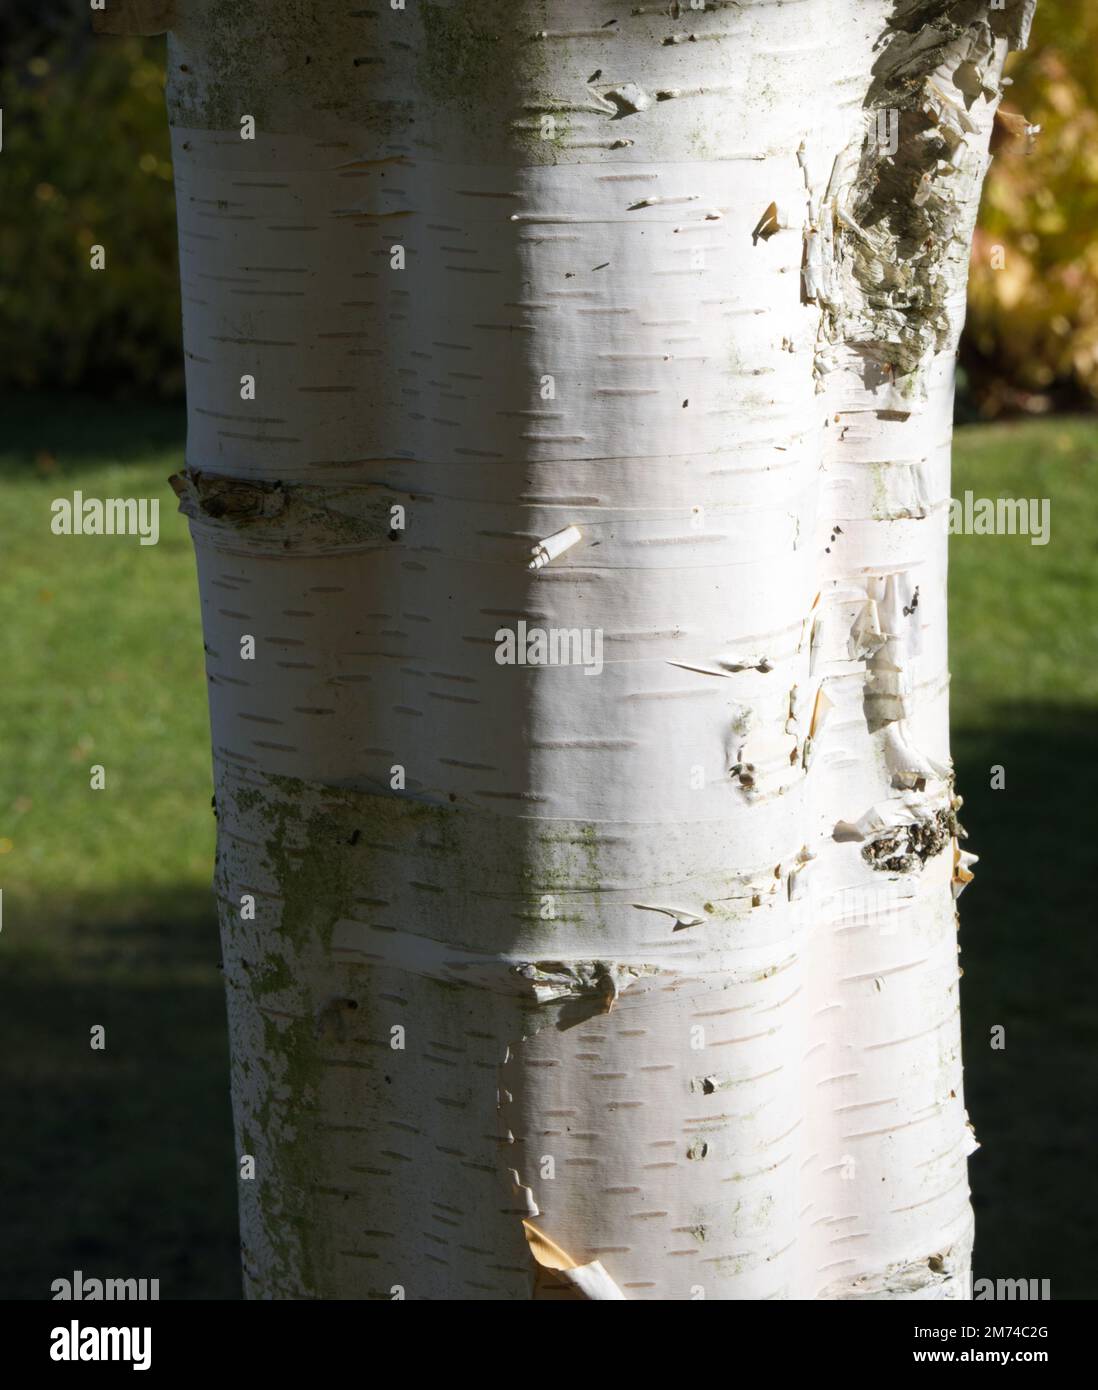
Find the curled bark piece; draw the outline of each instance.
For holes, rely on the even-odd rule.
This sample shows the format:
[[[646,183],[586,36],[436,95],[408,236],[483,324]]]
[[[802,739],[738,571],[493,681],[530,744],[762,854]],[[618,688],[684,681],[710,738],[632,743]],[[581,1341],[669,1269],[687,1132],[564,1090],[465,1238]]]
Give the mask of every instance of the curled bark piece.
[[[578,527],[569,526],[539,542],[530,549],[532,557],[527,566],[529,570],[538,570],[576,544],[582,537]]]
[[[637,903],[633,905],[640,910],[662,913],[672,917],[675,922],[675,930],[695,926],[704,925],[705,918],[687,909]]]
[[[952,881],[952,890],[954,899],[959,898],[964,889],[974,878],[971,866],[978,862],[979,856],[961,849],[955,838],[953,844],[953,851],[954,859]]]
[[[923,791],[930,782],[949,780],[951,774],[951,768],[915,748],[910,741],[905,721],[896,721],[886,726],[884,734],[884,748],[886,764],[891,774],[893,787]]]
[[[848,643],[848,653],[851,660],[871,658],[888,641],[888,634],[882,632],[876,601],[868,598],[859,611],[850,632]]]
[[[821,684],[817,692],[809,728],[809,738],[814,739],[822,730],[834,705]]]
[[[991,154],[1002,152],[1030,154],[1034,147],[1036,137],[1041,131],[1040,125],[1030,123],[1023,114],[998,110],[995,116],[989,147]]]
[[[540,1211],[529,1186],[522,1183],[519,1173],[514,1169],[509,1170],[513,1189],[516,1196],[525,1212],[527,1217],[536,1217],[540,1215]],[[524,1219],[524,1225],[528,1224]]]
[[[752,242],[756,245],[759,240],[768,240],[780,230],[781,224],[781,218],[776,203],[771,202],[761,216],[752,232]]]
[[[607,106],[608,113],[612,111],[618,119],[627,115],[642,112],[652,106],[653,102],[651,95],[631,81],[611,89],[602,94]]]
[[[598,1260],[580,1265],[529,1221],[523,1222],[530,1250],[540,1268],[550,1271],[571,1286],[583,1299],[625,1302],[625,1296]]]

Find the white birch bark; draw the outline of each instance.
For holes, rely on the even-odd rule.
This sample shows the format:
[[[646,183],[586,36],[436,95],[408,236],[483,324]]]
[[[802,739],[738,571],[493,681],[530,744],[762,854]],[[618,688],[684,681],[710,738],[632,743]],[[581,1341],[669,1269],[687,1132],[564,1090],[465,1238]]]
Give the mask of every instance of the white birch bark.
[[[945,577],[953,368],[971,236],[1004,54],[1025,41],[1032,0],[711,0],[703,7],[624,0],[408,0],[405,7],[179,0],[167,22],[189,401],[187,472],[177,483],[197,547],[208,657],[219,835],[218,872],[238,1143],[258,1169],[241,1187],[245,1279],[252,1298],[962,1298],[971,1242],[959,1041],[955,893],[970,874],[959,848],[948,746]],[[602,634],[603,668],[497,664],[497,633],[519,625]],[[580,538],[533,569],[531,548],[571,526]]]

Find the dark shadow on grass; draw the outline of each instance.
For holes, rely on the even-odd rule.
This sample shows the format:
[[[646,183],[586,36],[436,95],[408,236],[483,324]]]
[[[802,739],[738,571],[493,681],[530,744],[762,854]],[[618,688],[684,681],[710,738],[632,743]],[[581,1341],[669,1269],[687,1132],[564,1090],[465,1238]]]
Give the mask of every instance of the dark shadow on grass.
[[[1053,1299],[1095,1298],[1098,1288],[1093,1252],[1098,1238],[1098,1208],[1093,1189],[1096,1083],[1098,1079],[1098,1009],[1095,1002],[1095,924],[1091,890],[1096,875],[1094,780],[1098,743],[1095,711],[1088,708],[1002,705],[986,727],[954,729],[953,742],[969,848],[981,856],[974,882],[961,898],[962,1007],[967,1105],[982,1146],[970,1162],[977,1226],[975,1273],[977,1278],[1049,1278]],[[1005,789],[991,790],[991,766],[1005,768]],[[1005,1028],[1005,1049],[991,1050],[991,1029]]]
[[[147,460],[149,455],[168,450],[183,450],[186,431],[186,413],[183,405],[136,403],[125,405],[89,394],[49,394],[29,392],[18,395],[0,395],[0,417],[4,421],[0,445],[0,478],[42,472],[44,455],[46,468],[54,466],[59,474],[91,464],[100,466],[105,462],[123,463]]]
[[[33,949],[7,955],[0,1043],[5,1141],[0,1150],[1,1299],[49,1299],[51,1282],[80,1270],[88,1277],[159,1278],[161,1299],[240,1298],[236,1201],[236,1160],[232,1135],[226,1027],[214,913],[209,895],[191,891],[146,901],[148,915],[135,920],[123,904],[124,922],[112,926],[109,903],[39,905],[39,922],[61,919],[77,928],[55,934],[70,950]],[[90,1029],[98,1023],[106,1029],[106,1049],[92,1051]]]

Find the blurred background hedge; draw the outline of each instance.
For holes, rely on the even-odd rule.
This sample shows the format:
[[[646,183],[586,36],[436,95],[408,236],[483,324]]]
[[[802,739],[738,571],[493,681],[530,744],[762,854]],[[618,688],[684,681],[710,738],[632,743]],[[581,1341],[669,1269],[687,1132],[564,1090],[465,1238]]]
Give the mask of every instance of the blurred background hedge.
[[[112,395],[177,396],[182,388],[178,283],[169,145],[163,103],[164,42],[91,37],[86,0],[7,0],[0,15],[0,104],[4,112],[4,147],[0,159],[0,255],[6,271],[0,289],[0,387],[81,387]],[[1004,107],[1042,128],[1028,155],[1021,144],[999,150],[991,169],[974,247],[968,325],[961,356],[962,411],[970,416],[1091,406],[1098,398],[1098,82],[1098,5],[1071,0],[1039,0],[1030,47],[1009,61],[1010,87]],[[107,248],[107,274],[89,270],[89,247],[97,242]]]
[[[92,37],[87,0],[4,0],[0,13],[0,105],[3,109],[3,148],[0,165],[0,388],[77,387],[111,395],[178,396],[183,386],[180,310],[170,149],[164,105],[164,41]],[[105,273],[90,269],[90,247],[103,244],[107,259]]]

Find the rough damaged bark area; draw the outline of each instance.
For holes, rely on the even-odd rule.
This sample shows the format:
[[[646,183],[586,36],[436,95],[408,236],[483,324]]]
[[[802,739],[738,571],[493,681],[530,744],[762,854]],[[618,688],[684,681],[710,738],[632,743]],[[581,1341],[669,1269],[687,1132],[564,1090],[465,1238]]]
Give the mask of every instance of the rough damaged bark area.
[[[846,148],[836,161],[821,217],[833,241],[818,300],[824,307],[824,341],[859,348],[869,372],[893,380],[900,376],[911,390],[922,390],[919,370],[930,353],[954,348],[963,314],[965,271],[986,163],[988,107],[994,115],[1003,50],[1025,45],[1034,6],[1020,3],[991,10],[985,0],[896,0],[875,59],[865,106],[885,116],[880,127],[886,137]]]
[[[240,1193],[249,1296],[449,1299],[944,1298],[963,1296],[971,1239],[958,1024],[955,895],[968,879],[948,751],[945,584],[953,359],[963,313],[966,258],[1006,50],[1024,41],[1031,6],[1021,0],[758,0],[690,5],[606,0],[410,0],[403,11],[280,0],[178,0],[168,47],[190,405],[186,472],[175,480],[197,547],[208,659],[219,837],[217,878],[230,1013],[237,1143],[258,1165]],[[603,667],[498,665],[497,632],[517,625],[600,633]],[[573,526],[581,538],[531,570],[531,548]]]

